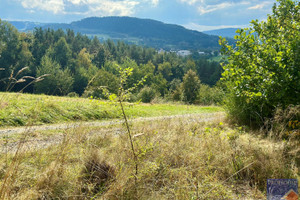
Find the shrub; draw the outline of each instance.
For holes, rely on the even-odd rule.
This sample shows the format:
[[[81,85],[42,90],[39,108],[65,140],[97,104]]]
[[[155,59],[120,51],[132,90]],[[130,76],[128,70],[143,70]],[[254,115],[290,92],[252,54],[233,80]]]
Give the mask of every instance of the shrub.
[[[142,99],[140,100],[145,103],[150,103],[157,95],[156,96],[156,92],[153,88],[146,86],[140,91],[140,93],[138,95],[138,99]]]
[[[223,100],[224,94],[223,90],[217,87],[209,87],[208,85],[202,84],[201,83],[200,88],[197,97],[196,103],[199,104],[204,105],[221,104]]]
[[[103,91],[102,87],[100,86],[95,86],[97,87],[92,86],[88,86],[87,88],[86,86],[84,93],[83,92],[82,97],[88,98],[92,96],[93,98],[102,99],[107,99],[107,97]]]
[[[79,97],[79,95],[75,92],[71,92],[66,95],[69,97]]]
[[[227,108],[231,117],[242,123],[258,126],[263,125],[266,119],[272,118],[277,107],[281,107],[285,109],[291,104],[298,105],[300,101],[299,95],[300,91],[299,77],[300,55],[299,47],[300,43],[300,34],[299,30],[300,24],[300,2],[289,0],[278,0],[279,4],[273,7],[273,14],[268,17],[267,21],[252,21],[252,27],[249,29],[242,29],[237,31],[238,35],[235,36],[236,44],[235,48],[227,44],[225,39],[221,39],[222,51],[228,56],[228,64],[223,65],[224,71],[222,75],[228,90]]]

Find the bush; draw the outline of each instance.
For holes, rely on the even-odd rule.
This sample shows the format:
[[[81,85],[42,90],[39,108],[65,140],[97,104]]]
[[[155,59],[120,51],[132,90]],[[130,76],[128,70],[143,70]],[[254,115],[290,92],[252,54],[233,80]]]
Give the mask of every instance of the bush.
[[[75,92],[71,92],[66,95],[69,97],[79,97],[79,95]]]
[[[196,104],[207,105],[217,104],[221,104],[223,101],[224,94],[223,90],[217,87],[209,87],[208,85],[202,84],[201,83],[200,88],[197,97]]]
[[[227,87],[228,91],[227,107],[232,118],[239,122],[253,126],[262,126],[265,121],[273,117],[277,107],[281,107],[285,110],[290,104],[299,105],[300,101],[299,95],[300,91],[299,77],[300,55],[299,47],[300,45],[300,34],[299,30],[300,24],[300,2],[289,0],[278,0],[279,5],[273,7],[273,14],[268,17],[267,21],[252,21],[252,27],[248,29],[237,30],[238,35],[235,36],[236,44],[235,48],[227,44],[225,39],[221,39],[222,52],[228,55],[228,64],[223,65],[224,71],[222,79]]]
[[[83,92],[82,97],[88,98],[92,96],[93,98],[102,99],[107,99],[107,97],[103,91],[103,88],[102,90],[101,86],[96,87],[92,86],[88,86],[84,91],[84,94]]]
[[[157,95],[156,96],[156,91],[154,89],[147,86],[146,86],[139,92],[138,97],[139,100],[140,98],[142,102],[146,103],[150,103]]]

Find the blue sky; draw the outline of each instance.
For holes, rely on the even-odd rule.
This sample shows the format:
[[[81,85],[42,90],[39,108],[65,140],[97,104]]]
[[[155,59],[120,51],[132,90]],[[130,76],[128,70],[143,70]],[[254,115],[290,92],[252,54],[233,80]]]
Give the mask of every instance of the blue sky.
[[[74,21],[87,17],[96,16],[100,17],[105,16],[128,16],[153,19],[168,23],[177,24],[182,25],[190,29],[201,31],[230,27],[247,27],[252,19],[264,20],[267,18],[267,14],[271,14],[273,4],[277,1],[273,0],[0,0],[0,18],[6,20],[16,20],[40,22],[64,22],[68,23]]]

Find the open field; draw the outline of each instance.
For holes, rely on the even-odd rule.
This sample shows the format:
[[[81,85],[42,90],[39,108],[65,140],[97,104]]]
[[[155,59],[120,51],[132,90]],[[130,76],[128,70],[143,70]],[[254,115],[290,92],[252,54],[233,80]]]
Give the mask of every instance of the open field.
[[[263,137],[255,132],[249,132],[243,127],[234,127],[227,124],[224,115],[223,109],[219,107],[206,107],[169,104],[126,104],[126,112],[129,118],[129,122],[136,158],[133,154],[127,132],[122,120],[119,106],[113,103],[92,99],[74,98],[8,93],[0,93],[1,107],[0,162],[0,199],[127,199],[179,199],[210,200],[231,199],[252,200],[266,199],[266,181],[270,178],[296,178],[300,182],[298,143],[290,143],[286,141],[276,141],[270,138]],[[9,127],[7,126],[23,126],[24,127]],[[40,126],[29,126],[35,124]]]
[[[60,97],[54,96],[38,95],[14,93],[0,93],[0,127],[11,126],[39,125],[44,124],[78,121],[89,121],[96,120],[115,119],[120,118],[121,114],[118,104],[116,104],[106,101],[102,101],[94,99]],[[205,107],[189,105],[171,104],[127,104],[126,109],[126,113],[130,118],[143,117],[166,116],[174,115],[208,113],[223,111],[223,108],[211,106],[209,107]]]
[[[96,127],[78,127],[65,130],[39,131],[19,135],[19,141],[58,139],[55,143],[44,148],[30,148],[30,143],[22,142],[18,144],[18,154],[2,153],[0,160],[0,197],[6,196],[10,199],[165,199],[210,199],[214,200],[227,199],[266,199],[265,186],[267,178],[299,178],[299,168],[294,162],[285,142],[277,142],[262,138],[246,132],[241,127],[231,128],[224,122],[224,118],[218,117],[211,121],[199,121],[192,117],[183,117],[158,120],[134,122],[131,126],[135,148],[138,155],[138,173],[135,173],[135,166],[126,132],[122,124],[115,124]]]

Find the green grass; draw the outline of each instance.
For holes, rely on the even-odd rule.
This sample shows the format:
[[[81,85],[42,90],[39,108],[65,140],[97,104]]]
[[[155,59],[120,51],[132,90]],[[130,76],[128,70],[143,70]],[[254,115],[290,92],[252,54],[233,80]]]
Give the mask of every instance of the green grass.
[[[0,127],[12,126],[38,125],[43,124],[58,123],[76,121],[84,121],[99,120],[120,118],[121,116],[119,105],[111,102],[92,99],[80,98],[59,97],[55,96],[40,95],[13,93],[0,93]],[[169,104],[128,104],[126,106],[126,112],[130,118],[142,117],[165,116],[172,115],[185,114],[208,113],[223,111],[223,108],[214,106],[206,107],[189,105]]]

